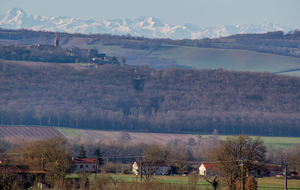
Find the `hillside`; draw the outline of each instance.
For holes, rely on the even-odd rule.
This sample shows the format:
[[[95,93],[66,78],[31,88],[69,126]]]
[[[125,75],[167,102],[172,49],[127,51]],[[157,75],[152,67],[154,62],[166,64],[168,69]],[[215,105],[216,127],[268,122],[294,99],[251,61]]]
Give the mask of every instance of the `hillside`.
[[[232,72],[224,70],[210,70],[178,69],[172,68],[164,70],[157,70],[144,66],[140,67],[124,66],[101,66],[97,68],[81,69],[76,69],[72,67],[56,64],[51,64],[47,66],[37,65],[27,66],[19,64],[0,63],[0,110],[1,124],[65,126],[70,127],[90,129],[142,131],[153,132],[198,132],[210,134],[215,128],[222,134],[234,134],[245,133],[253,135],[265,135],[272,134],[279,135],[300,136],[299,118],[300,92],[300,79],[296,77],[284,76],[267,73],[245,72]]]
[[[284,34],[281,32],[277,32],[262,34],[249,34],[230,36],[226,38],[195,40],[186,39],[182,40],[158,39],[151,39],[142,37],[107,35],[109,34],[89,34],[91,35],[32,31],[22,30],[2,30],[0,32],[0,45],[7,46],[14,44],[23,46],[43,44],[52,45],[56,35],[58,35],[62,49],[68,48],[70,53],[75,47],[90,49],[96,49],[101,53],[114,56],[125,57],[127,61],[125,64],[139,66],[145,64],[153,68],[187,68],[210,69],[217,69],[222,68],[227,70],[242,71],[257,71],[278,72],[295,68],[299,68],[300,60],[300,52],[299,48],[300,36],[300,31],[295,31],[292,33]],[[65,60],[75,60],[75,57],[66,57]],[[3,56],[11,59],[12,56]],[[290,72],[285,74],[294,74]]]
[[[227,49],[205,48],[192,47],[180,46],[162,46],[151,53],[151,55],[159,56],[164,58],[175,59],[178,65],[182,65],[187,66],[192,68],[203,69],[209,68],[212,69],[217,69],[221,68],[226,70],[243,71],[253,71],[260,72],[264,71],[273,72],[279,71],[286,68],[295,68],[300,67],[300,59],[295,57],[290,57],[278,55],[262,53],[244,50]]]

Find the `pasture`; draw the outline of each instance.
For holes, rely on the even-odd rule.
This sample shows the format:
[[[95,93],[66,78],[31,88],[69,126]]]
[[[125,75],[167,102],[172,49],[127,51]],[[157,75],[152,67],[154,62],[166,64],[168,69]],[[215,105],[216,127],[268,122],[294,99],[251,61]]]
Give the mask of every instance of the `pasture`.
[[[162,46],[154,50],[151,55],[167,58],[171,58],[176,60],[178,65],[182,65],[187,66],[198,69],[217,69],[221,68],[226,70],[245,71],[249,71],[262,72],[260,71],[274,72],[289,68],[296,68],[300,66],[300,59],[298,58],[271,54],[254,52],[245,50],[226,49],[208,48],[204,48],[184,46]]]
[[[85,45],[81,46],[81,48],[97,48],[101,52],[105,53],[109,55],[120,55],[125,56],[132,53],[137,54],[141,53],[156,57],[172,59],[176,61],[178,65],[183,66],[199,69],[217,69],[221,68],[225,70],[260,72],[276,72],[292,68],[300,68],[300,59],[295,57],[284,56],[272,54],[264,53],[260,53],[246,50],[228,49],[210,48],[206,48],[187,46],[163,45],[153,50],[139,50],[133,49],[123,48],[119,46],[111,46],[105,45],[98,43],[91,43],[93,44]],[[299,76],[299,73],[295,72],[283,73],[288,75]]]
[[[261,137],[264,141],[264,145],[265,143],[266,147],[272,147],[276,149],[277,148],[282,148],[292,146],[295,144],[300,144],[300,138],[294,137],[288,137],[270,136],[261,136]],[[228,136],[229,138],[230,136],[225,135],[221,135],[219,136],[221,140],[225,140]],[[207,138],[212,135],[202,135],[203,138]],[[259,136],[251,136],[251,138],[255,138]]]
[[[258,184],[258,190],[283,189],[284,185],[284,178],[282,177],[266,177],[262,178],[257,178]],[[169,184],[173,184],[188,185],[189,183],[189,176],[175,175],[173,176],[153,176],[151,179],[152,182],[155,182]],[[132,182],[139,183],[140,181],[140,177],[132,174],[98,174],[97,177],[101,177],[106,176],[111,177],[114,181],[119,182],[123,181],[128,182]],[[206,180],[203,176],[198,176],[198,180],[197,187],[200,189],[212,189],[211,186]],[[288,179],[288,189],[300,189],[300,180],[298,179]],[[80,177],[76,174],[72,174],[67,176],[69,178]],[[94,180],[95,178],[95,174],[90,174],[89,178],[90,180]],[[210,181],[213,179],[209,179]]]

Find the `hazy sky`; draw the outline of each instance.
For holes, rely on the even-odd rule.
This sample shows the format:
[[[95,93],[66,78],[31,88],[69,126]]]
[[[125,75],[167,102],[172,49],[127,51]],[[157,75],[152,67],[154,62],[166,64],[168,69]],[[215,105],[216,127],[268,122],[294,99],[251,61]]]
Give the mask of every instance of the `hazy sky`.
[[[0,14],[3,15],[10,9],[16,7],[22,8],[29,14],[33,15],[56,16],[66,16],[86,20],[90,19],[99,20],[123,18],[135,18],[140,16],[153,17],[157,18],[163,22],[170,24],[184,24],[188,23],[195,24],[202,28],[210,26],[228,25],[249,24],[259,24],[265,22],[270,22],[277,24],[284,25],[294,29],[300,29],[300,0],[204,0],[117,0],[0,0]]]

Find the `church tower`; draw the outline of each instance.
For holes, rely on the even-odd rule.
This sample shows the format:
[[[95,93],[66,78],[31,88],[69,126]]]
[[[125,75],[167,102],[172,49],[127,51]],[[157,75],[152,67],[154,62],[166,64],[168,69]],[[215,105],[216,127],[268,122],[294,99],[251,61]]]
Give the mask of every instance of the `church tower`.
[[[59,46],[59,42],[57,34],[54,42],[54,46]]]

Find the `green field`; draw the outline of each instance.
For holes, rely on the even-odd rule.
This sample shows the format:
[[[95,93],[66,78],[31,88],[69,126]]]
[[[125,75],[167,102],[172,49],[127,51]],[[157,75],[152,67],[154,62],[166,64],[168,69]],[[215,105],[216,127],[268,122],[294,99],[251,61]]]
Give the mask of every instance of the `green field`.
[[[300,138],[294,137],[281,137],[275,136],[277,137],[271,136],[264,136],[260,137],[264,140],[264,144],[268,147],[272,146],[272,147],[276,149],[277,148],[282,148],[292,146],[295,144],[300,144]],[[222,135],[221,134],[220,139],[224,140],[228,137],[231,137],[229,136]],[[203,138],[207,138],[212,135],[202,135]],[[257,136],[250,136],[253,138],[259,137]]]
[[[275,177],[265,177],[263,178],[258,178],[258,189],[263,190],[279,189],[283,189],[284,185],[284,179],[282,176],[281,178]],[[177,184],[188,185],[188,176],[176,175],[172,176],[154,176],[150,179],[153,181],[164,183]],[[139,176],[134,175],[130,174],[125,175],[123,174],[98,174],[97,177],[100,177],[104,175],[112,177],[114,180],[119,181],[134,182],[139,183],[140,181]],[[300,180],[296,179],[288,179],[288,188],[291,189],[300,189]],[[210,185],[203,177],[199,176],[197,185],[200,189],[201,187],[206,189],[211,187]],[[73,174],[66,176],[70,178],[77,177],[79,175]],[[91,181],[95,178],[95,174],[91,174],[89,177]]]
[[[221,68],[225,70],[244,71],[265,72],[275,72],[292,68],[300,68],[300,58],[264,53],[260,53],[251,51],[243,50],[230,49],[208,48],[204,48],[187,46],[183,46],[163,45],[153,51],[145,50],[137,50],[125,48],[122,48],[118,46],[108,46],[97,43],[93,43],[95,44],[81,46],[81,48],[97,48],[101,52],[111,55],[116,55],[121,54],[125,55],[131,52],[138,53],[144,53],[148,54],[152,56],[157,56],[163,58],[167,58],[176,60],[177,64],[182,66],[186,66],[198,69],[217,69]],[[285,74],[299,76],[299,73],[295,72],[283,73]]]
[[[296,68],[300,66],[300,59],[298,58],[277,55],[243,50],[223,49],[209,48],[205,48],[182,46],[163,46],[152,52],[151,55],[167,58],[171,58],[176,60],[179,65],[189,66],[194,68],[201,69],[217,69],[221,68],[226,70],[245,71],[263,71],[274,72],[285,69],[290,68]]]

